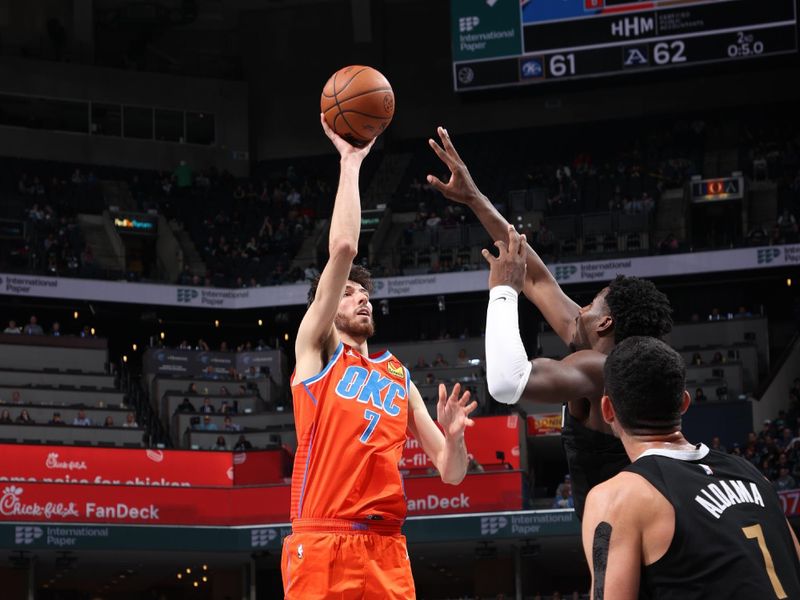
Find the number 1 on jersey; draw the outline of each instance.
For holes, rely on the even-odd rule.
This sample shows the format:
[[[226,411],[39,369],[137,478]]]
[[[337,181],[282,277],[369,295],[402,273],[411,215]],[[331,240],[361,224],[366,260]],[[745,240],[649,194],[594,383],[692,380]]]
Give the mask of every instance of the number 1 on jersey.
[[[777,598],[782,599],[788,598],[781,583],[776,574],[773,560],[766,543],[763,530],[760,524],[756,524],[748,527],[743,527],[742,531],[748,539],[753,539],[757,540],[760,549],[763,555],[766,570],[775,592]]]
[[[364,418],[368,420],[368,424],[365,430],[360,437],[360,441],[363,443],[367,442],[371,436],[380,418],[380,413],[367,409],[364,414]]]

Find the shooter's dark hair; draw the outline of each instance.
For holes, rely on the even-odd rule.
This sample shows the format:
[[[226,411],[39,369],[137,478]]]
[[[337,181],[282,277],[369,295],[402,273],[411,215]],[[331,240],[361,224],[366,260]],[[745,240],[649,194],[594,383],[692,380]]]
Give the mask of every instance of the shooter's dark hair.
[[[348,280],[354,281],[365,288],[369,294],[373,292],[373,284],[370,271],[364,267],[357,265],[353,265],[348,276]],[[311,281],[311,285],[308,294],[307,306],[311,305],[315,297],[317,289],[319,284],[320,276],[318,275]]]
[[[671,305],[666,295],[658,290],[652,282],[641,278],[618,275],[609,285],[605,300],[614,323],[614,339],[617,344],[631,336],[647,336],[662,338],[672,330]]]
[[[604,364],[605,390],[610,398],[620,425],[626,430],[640,430],[671,431],[681,426],[681,407],[685,386],[685,365],[681,355],[664,342],[653,337],[632,336],[615,346]]]

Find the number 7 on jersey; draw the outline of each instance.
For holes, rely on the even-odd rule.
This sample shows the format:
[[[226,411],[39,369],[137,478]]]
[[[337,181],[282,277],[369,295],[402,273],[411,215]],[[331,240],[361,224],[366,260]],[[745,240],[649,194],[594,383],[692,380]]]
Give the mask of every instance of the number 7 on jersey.
[[[361,443],[366,443],[370,438],[381,416],[380,413],[367,409],[364,414],[364,418],[368,420],[367,427],[359,438]]]

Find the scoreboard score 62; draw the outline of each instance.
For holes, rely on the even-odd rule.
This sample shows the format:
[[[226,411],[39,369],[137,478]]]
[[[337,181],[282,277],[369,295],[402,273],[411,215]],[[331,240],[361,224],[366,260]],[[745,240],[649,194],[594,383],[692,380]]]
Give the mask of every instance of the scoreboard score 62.
[[[598,76],[792,53],[797,51],[796,0],[451,0],[454,88],[458,91],[538,83],[556,80]]]

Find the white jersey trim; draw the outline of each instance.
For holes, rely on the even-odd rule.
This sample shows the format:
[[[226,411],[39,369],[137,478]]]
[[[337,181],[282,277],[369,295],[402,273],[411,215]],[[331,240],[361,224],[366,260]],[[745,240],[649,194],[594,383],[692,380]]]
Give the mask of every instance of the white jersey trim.
[[[638,456],[636,460],[648,456],[662,456],[683,461],[694,461],[702,459],[706,457],[711,450],[706,445],[701,443],[693,450],[682,450],[662,448],[654,448],[647,450]]]

